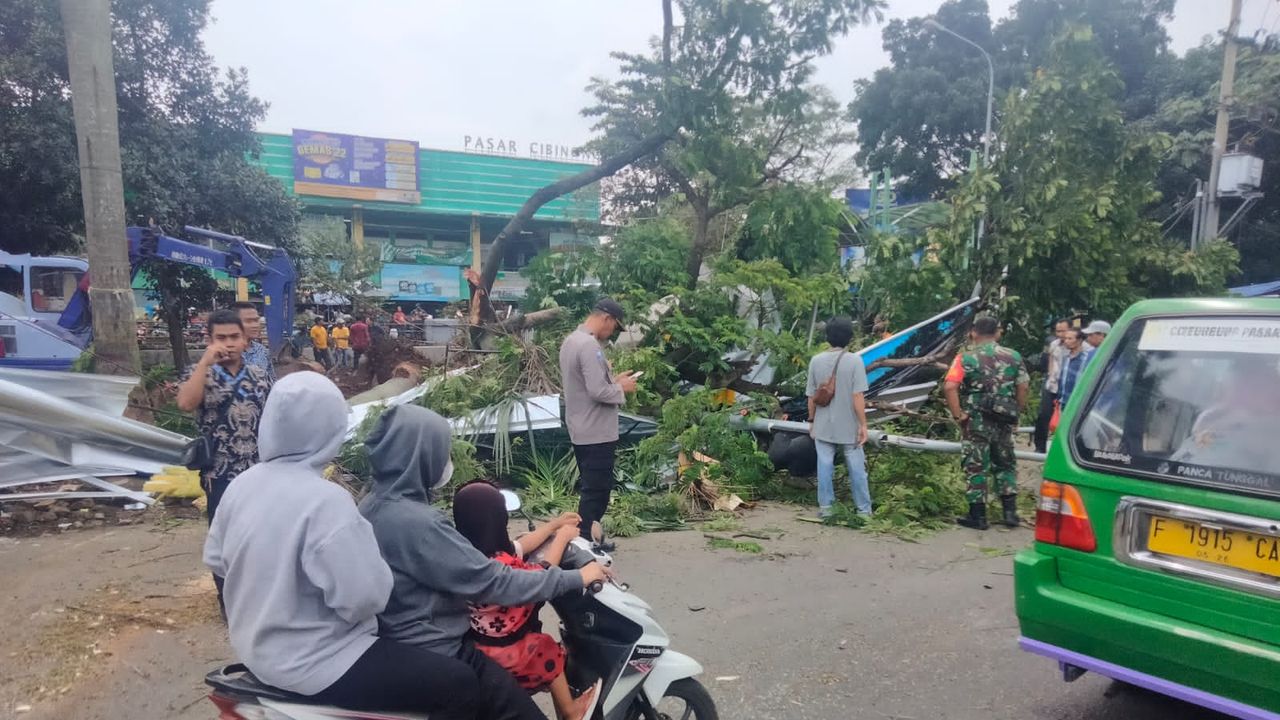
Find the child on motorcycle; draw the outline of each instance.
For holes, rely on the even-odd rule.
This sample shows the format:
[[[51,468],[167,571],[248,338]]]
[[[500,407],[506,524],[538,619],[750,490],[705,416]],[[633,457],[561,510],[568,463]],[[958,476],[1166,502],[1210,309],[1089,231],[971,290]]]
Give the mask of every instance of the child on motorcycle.
[[[542,603],[507,606],[471,603],[471,636],[477,649],[513,675],[522,688],[534,692],[549,689],[560,720],[579,720],[592,712],[599,684],[574,698],[564,674],[565,652],[556,640],[542,632],[538,614]],[[580,517],[575,513],[565,513],[512,542],[507,531],[508,516],[504,499],[496,487],[486,482],[479,481],[465,485],[455,494],[453,511],[455,528],[481,553],[517,571],[539,571],[558,565],[568,544],[579,534]],[[525,557],[545,544],[541,562],[529,562]]]

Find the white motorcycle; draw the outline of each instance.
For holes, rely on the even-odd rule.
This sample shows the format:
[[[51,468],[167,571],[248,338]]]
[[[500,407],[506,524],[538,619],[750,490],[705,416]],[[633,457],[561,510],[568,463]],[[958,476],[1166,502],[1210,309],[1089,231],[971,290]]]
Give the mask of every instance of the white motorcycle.
[[[691,657],[669,649],[669,637],[653,617],[651,607],[616,579],[592,587],[590,592],[569,594],[550,601],[561,619],[560,634],[567,653],[565,674],[572,688],[584,690],[599,681],[603,682],[593,720],[719,720],[715,704],[704,686],[696,679],[703,667]],[[212,690],[210,698],[220,711],[219,720],[429,720],[423,715],[352,711],[310,703],[307,698],[262,684],[240,663],[218,669],[205,677]],[[611,569],[612,557],[580,537],[565,552],[560,566],[574,570],[594,560]],[[520,498],[505,490],[509,512],[519,510]]]

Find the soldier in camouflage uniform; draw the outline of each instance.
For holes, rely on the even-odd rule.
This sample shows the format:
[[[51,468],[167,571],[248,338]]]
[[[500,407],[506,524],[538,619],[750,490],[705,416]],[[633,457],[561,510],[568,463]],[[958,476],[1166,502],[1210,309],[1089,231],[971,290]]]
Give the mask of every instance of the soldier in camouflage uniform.
[[[963,429],[963,462],[968,484],[966,496],[969,504],[968,516],[956,519],[963,526],[987,530],[986,497],[989,480],[994,479],[1002,503],[1004,524],[1015,528],[1020,522],[1017,513],[1016,465],[1013,436],[1019,413],[1025,405],[1029,381],[1020,353],[998,344],[999,323],[991,316],[981,316],[975,320],[971,334],[972,344],[957,355],[945,379],[944,391],[949,409]]]

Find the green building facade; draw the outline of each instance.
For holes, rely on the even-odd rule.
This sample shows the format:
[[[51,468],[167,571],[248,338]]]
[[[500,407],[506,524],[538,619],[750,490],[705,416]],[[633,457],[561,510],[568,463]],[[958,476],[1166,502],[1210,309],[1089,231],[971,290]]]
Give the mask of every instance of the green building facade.
[[[464,298],[468,288],[461,271],[480,262],[492,240],[532,193],[544,186],[588,168],[588,164],[419,148],[416,143],[301,131],[288,134],[260,133],[262,152],[253,159],[302,203],[304,216],[333,216],[347,222],[351,241],[380,246],[383,263],[375,293],[390,303],[447,302]],[[597,242],[591,229],[600,222],[600,197],[596,186],[556,199],[541,208],[518,237],[509,240],[493,295],[496,301],[522,298],[526,284],[518,273],[537,253]]]

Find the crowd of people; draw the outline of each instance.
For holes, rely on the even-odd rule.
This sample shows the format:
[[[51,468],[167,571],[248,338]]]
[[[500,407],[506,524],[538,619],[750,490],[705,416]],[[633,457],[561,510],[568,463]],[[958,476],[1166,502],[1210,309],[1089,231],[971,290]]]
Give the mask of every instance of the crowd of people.
[[[1102,320],[1094,320],[1082,328],[1074,326],[1071,319],[1063,318],[1054,322],[1054,335],[1047,340],[1041,365],[1045,379],[1041,391],[1039,411],[1033,430],[1033,443],[1036,451],[1042,453],[1046,452],[1048,439],[1056,423],[1055,416],[1070,398],[1078,382],[1081,373],[1111,330],[1111,324]]]
[[[370,492],[359,504],[322,474],[345,440],[348,409],[340,390],[321,373],[295,372],[277,381],[262,343],[257,308],[247,303],[209,315],[207,348],[178,389],[178,407],[194,413],[201,433],[188,457],[201,474],[210,526],[203,559],[212,571],[235,651],[259,678],[280,688],[351,709],[424,712],[443,718],[543,718],[528,693],[549,689],[560,718],[583,718],[593,712],[599,685],[575,697],[565,681],[563,651],[537,624],[538,604],[606,578],[595,562],[572,572],[526,559],[540,545],[554,562],[576,536],[603,546],[600,527],[613,493],[619,410],[642,374],[614,372],[603,350],[626,319],[620,303],[605,297],[561,345],[560,360],[567,426],[582,481],[579,508],[514,541],[508,536],[505,503],[495,487],[481,480],[457,490],[452,525],[430,501],[452,479],[452,435],[448,421],[422,406],[402,405],[384,412],[365,441],[373,476]],[[997,319],[982,315],[944,379],[946,405],[962,429],[969,512],[958,523],[986,530],[988,485],[995,484],[1006,525],[1018,525],[1013,434],[1027,399],[1028,377],[1019,353],[1000,344]],[[835,459],[843,456],[856,513],[872,513],[865,458],[867,373],[860,356],[848,349],[855,333],[851,319],[836,317],[825,324],[829,349],[812,357],[807,374],[810,426],[818,461],[819,516],[833,513]],[[1083,370],[1111,327],[1097,320],[1081,330],[1062,320],[1047,350],[1041,412],[1067,402]],[[317,317],[309,334],[318,359],[346,367],[367,350],[373,329],[362,316],[350,324],[340,317],[330,329]]]

